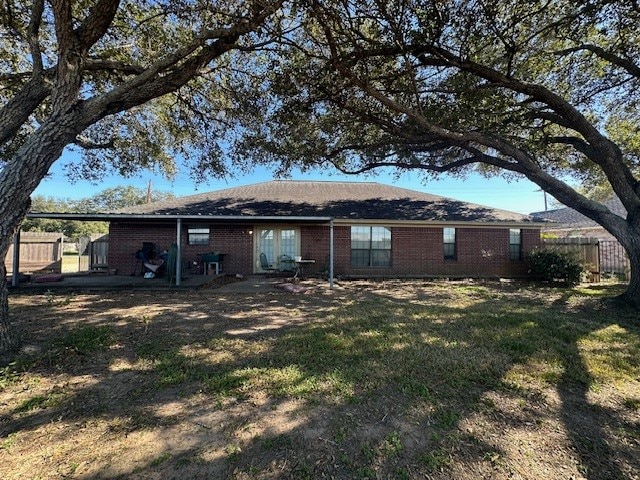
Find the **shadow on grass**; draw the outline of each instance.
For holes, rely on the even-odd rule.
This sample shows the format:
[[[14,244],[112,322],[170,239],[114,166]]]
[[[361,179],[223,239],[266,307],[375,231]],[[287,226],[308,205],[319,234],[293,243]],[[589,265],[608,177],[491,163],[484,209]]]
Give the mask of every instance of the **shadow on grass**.
[[[544,303],[539,296],[482,287],[452,289],[456,294],[443,290],[424,292],[419,289],[402,299],[382,290],[350,292],[338,298],[294,297],[263,295],[217,300],[214,305],[189,296],[149,321],[128,319],[110,310],[117,298],[80,308],[79,318],[91,318],[97,332],[109,328],[110,336],[83,353],[62,341],[45,342],[43,353],[31,357],[27,372],[43,374],[93,375],[94,382],[51,399],[32,399],[28,408],[21,403],[1,419],[0,433],[3,437],[59,422],[78,423],[99,419],[107,421],[112,435],[160,429],[175,431],[188,422],[192,441],[176,446],[167,437],[165,450],[128,472],[92,472],[94,476],[134,475],[143,471],[186,472],[248,479],[280,472],[288,478],[365,478],[369,477],[414,478],[441,474],[443,479],[456,464],[473,465],[481,473],[514,468],[503,461],[509,455],[480,433],[464,427],[476,415],[497,415],[505,425],[534,421],[544,400],[537,389],[513,380],[514,369],[556,386],[561,401],[560,418],[584,476],[589,479],[624,479],[627,472],[640,467],[632,449],[615,440],[612,431],[625,425],[615,410],[593,406],[588,396],[595,383],[580,349],[580,341],[615,324],[633,333],[636,342],[625,346],[637,355],[640,351],[639,331],[628,311],[601,311],[592,305],[569,305],[573,293],[561,293],[561,300]],[[515,413],[503,410],[487,396],[495,391],[528,406]],[[188,414],[162,415],[163,408],[185,398],[198,406]],[[51,321],[44,321],[33,330],[43,338],[51,334]],[[74,331],[54,326],[54,338],[73,338]],[[254,435],[242,434],[246,426],[258,422],[264,426]],[[530,364],[543,365],[544,373],[530,371]],[[59,429],[60,441],[69,434],[67,429]],[[144,296],[138,300],[151,304],[158,301]],[[614,342],[605,348],[616,348],[622,342]],[[211,426],[224,420],[225,428]],[[114,370],[114,363],[129,367]]]

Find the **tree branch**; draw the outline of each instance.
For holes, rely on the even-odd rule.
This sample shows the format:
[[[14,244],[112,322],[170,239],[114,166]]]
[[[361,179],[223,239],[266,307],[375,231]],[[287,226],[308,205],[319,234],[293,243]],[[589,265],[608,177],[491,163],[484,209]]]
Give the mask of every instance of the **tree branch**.
[[[34,0],[29,24],[27,32],[28,41],[33,64],[33,75],[37,76],[41,74],[43,70],[42,52],[40,46],[39,33],[42,17],[44,10],[44,0]]]
[[[96,150],[103,149],[112,148],[115,144],[114,140],[112,139],[107,142],[101,143],[97,143],[88,138],[81,136],[77,136],[73,143],[77,145],[82,148],[89,150]]]
[[[111,24],[119,6],[119,0],[101,0],[95,4],[77,30],[73,31],[73,20],[71,4],[70,0],[51,0],[54,15],[56,36],[58,47],[58,57],[56,73],[56,87],[53,91],[52,106],[53,110],[61,110],[72,104],[77,98],[81,83],[81,75],[87,52],[104,35]]]
[[[355,175],[366,173],[379,168],[388,167],[404,169],[410,169],[423,170],[438,173],[443,173],[481,162],[477,157],[467,157],[442,165],[437,165],[421,163],[396,161],[376,162],[367,162],[366,165],[354,170],[349,169],[330,159],[331,164],[341,172],[346,174]]]
[[[593,148],[586,142],[582,139],[577,137],[565,136],[550,136],[545,139],[551,143],[563,144],[566,145],[570,145],[575,148],[579,152],[584,154],[587,158],[591,158],[593,156],[597,154]]]
[[[352,60],[349,56],[340,54],[343,43],[336,40],[330,22],[322,5],[316,2],[313,8],[319,27],[324,35],[329,53],[327,60],[333,69],[354,86],[396,115],[405,115],[413,120],[418,127],[430,135],[472,152],[472,157],[482,162],[522,174],[565,203],[586,206],[583,210],[597,211],[602,206],[588,200],[563,182],[548,173],[526,152],[502,138],[473,131],[462,132],[449,130],[431,122],[370,84],[365,78],[358,77],[354,72]],[[589,122],[583,114],[557,94],[540,85],[509,77],[491,68],[468,59],[464,59],[435,44],[411,46],[408,48],[418,60],[424,54],[441,59],[447,66],[486,80],[495,86],[528,96],[545,105],[585,138],[597,154],[588,157],[600,166],[619,196],[628,198],[626,205],[629,210],[640,209],[640,200],[635,193],[637,182],[623,161],[620,151]],[[475,149],[474,144],[481,145],[501,153],[505,158],[497,158]],[[409,164],[378,162],[371,166],[396,166],[400,168],[410,168]],[[401,55],[408,49],[404,46],[393,46],[394,55]],[[366,164],[361,171],[370,170]],[[414,166],[412,168],[435,168]],[[610,224],[617,221],[609,219]]]
[[[255,30],[269,16],[281,6],[283,0],[275,0],[249,18],[241,18],[232,26],[224,29],[208,30],[183,47],[159,59],[142,73],[118,86],[109,92],[86,101],[83,108],[88,115],[86,120],[92,123],[105,116],[123,111],[168,93],[176,91],[199,73],[212,60],[235,48],[237,40],[243,35]],[[218,35],[214,42],[211,35]]]
[[[79,43],[86,53],[107,31],[119,7],[120,0],[101,0],[95,4],[83,22],[77,29],[76,33]]]
[[[575,131],[572,124],[565,118],[553,112],[545,110],[536,109],[531,111],[530,117],[536,119],[545,120],[549,122],[563,127],[570,130]]]
[[[97,71],[116,72],[128,75],[137,75],[142,74],[146,70],[143,66],[112,60],[108,60],[97,58],[87,58],[84,65],[84,70],[89,71]]]
[[[54,111],[62,110],[76,100],[81,81],[80,72],[81,53],[79,50],[73,28],[73,21],[71,4],[70,0],[51,0],[54,18],[58,55],[55,86],[52,91],[52,107]]]
[[[22,87],[0,110],[0,146],[13,137],[36,109],[51,93],[51,87],[50,82],[47,82],[43,76],[33,77],[26,83]]]
[[[622,155],[619,148],[611,141],[597,130],[583,114],[561,97],[543,86],[508,77],[493,69],[470,60],[465,60],[442,48],[432,45],[416,47],[418,52],[427,51],[444,59],[452,66],[488,81],[497,86],[509,89],[514,92],[525,94],[537,101],[549,107],[555,114],[564,119],[563,123],[582,135],[586,141],[590,144],[594,154],[588,157],[591,161],[600,166],[616,192],[629,210],[640,209],[640,199],[635,193],[638,182],[622,159]]]
[[[636,78],[640,79],[640,66],[636,65],[634,62],[627,58],[622,57],[595,45],[589,44],[584,44],[577,46],[555,52],[556,55],[565,55],[582,51],[588,51],[594,54],[598,57],[608,62],[621,68]]]
[[[0,73],[0,82],[4,83],[3,87],[5,87],[9,84],[15,82],[20,82],[25,80],[34,75],[34,71],[25,71],[23,72],[14,72],[10,73],[4,72]]]

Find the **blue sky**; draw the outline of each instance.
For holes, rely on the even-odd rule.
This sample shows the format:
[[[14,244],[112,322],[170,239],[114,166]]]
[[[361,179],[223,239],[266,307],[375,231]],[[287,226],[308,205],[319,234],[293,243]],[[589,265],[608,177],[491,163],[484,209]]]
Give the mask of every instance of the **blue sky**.
[[[383,172],[375,176],[347,176],[336,173],[322,172],[301,173],[293,172],[291,180],[358,181],[375,181],[464,201],[526,214],[531,212],[544,210],[544,197],[538,186],[526,180],[510,181],[500,178],[486,178],[476,175],[463,179],[442,176],[440,180],[423,183],[419,172],[404,173],[397,181],[390,173]],[[224,180],[213,180],[208,183],[197,185],[186,175],[179,175],[172,181],[167,180],[157,173],[145,172],[133,178],[110,176],[97,185],[83,180],[73,183],[65,176],[63,166],[65,162],[64,157],[54,164],[48,177],[43,180],[34,194],[70,199],[76,199],[89,197],[105,189],[123,185],[131,185],[146,189],[150,180],[154,190],[170,191],[177,196],[182,196],[272,180],[274,176],[270,170],[260,167],[250,174]]]

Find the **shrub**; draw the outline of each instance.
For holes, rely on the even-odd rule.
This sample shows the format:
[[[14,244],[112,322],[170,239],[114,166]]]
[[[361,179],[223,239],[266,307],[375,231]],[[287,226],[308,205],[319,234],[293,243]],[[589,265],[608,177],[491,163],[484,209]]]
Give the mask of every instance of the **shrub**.
[[[533,278],[542,281],[557,282],[570,285],[574,285],[579,284],[583,270],[582,266],[575,260],[566,254],[549,250],[536,250],[529,253],[528,257],[529,271]]]

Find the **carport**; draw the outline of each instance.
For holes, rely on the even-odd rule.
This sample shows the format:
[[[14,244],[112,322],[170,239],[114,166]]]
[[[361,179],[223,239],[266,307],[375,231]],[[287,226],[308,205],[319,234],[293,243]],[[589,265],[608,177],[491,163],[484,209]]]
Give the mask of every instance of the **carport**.
[[[265,216],[231,215],[227,216],[202,214],[194,215],[166,214],[101,213],[49,213],[36,212],[27,214],[27,218],[86,221],[117,222],[132,221],[146,223],[169,222],[175,226],[175,245],[177,246],[175,272],[182,272],[182,256],[183,244],[182,239],[183,225],[189,222],[201,222],[205,221],[218,224],[280,224],[288,223],[305,224],[324,224],[329,226],[329,287],[333,287],[334,267],[334,221],[332,217],[324,216]],[[14,267],[12,277],[11,284],[16,287],[19,282],[19,273],[20,231],[14,237],[14,253],[13,262]],[[176,275],[176,287],[181,285],[181,275]]]

